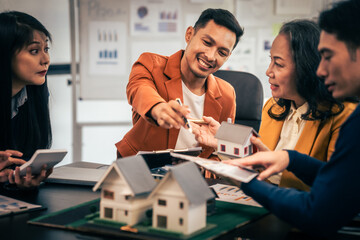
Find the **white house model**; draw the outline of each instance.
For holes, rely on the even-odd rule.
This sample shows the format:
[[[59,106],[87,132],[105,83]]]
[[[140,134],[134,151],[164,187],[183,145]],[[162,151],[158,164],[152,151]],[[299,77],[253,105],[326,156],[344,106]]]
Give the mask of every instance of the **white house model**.
[[[116,160],[107,170],[102,177],[93,188],[94,192],[102,185],[100,205],[100,218],[116,221],[130,225],[133,225],[145,219],[145,212],[152,207],[152,200],[148,196],[155,187],[156,183],[150,172],[150,171],[145,162],[141,156],[133,156]]]
[[[191,162],[187,162],[170,168],[169,172],[165,176],[152,192],[150,196],[153,200],[153,209],[152,226],[155,228],[163,228],[171,231],[180,232],[187,235],[192,233],[202,228],[206,227],[207,201],[210,199],[214,199],[215,195],[209,188],[195,164]]]
[[[259,136],[257,132],[251,127],[246,126],[237,124],[234,124],[226,122],[222,122],[220,127],[217,132],[215,136],[218,140],[218,154],[221,154],[232,157],[244,157],[252,154],[257,151],[256,147],[250,142],[250,136]]]

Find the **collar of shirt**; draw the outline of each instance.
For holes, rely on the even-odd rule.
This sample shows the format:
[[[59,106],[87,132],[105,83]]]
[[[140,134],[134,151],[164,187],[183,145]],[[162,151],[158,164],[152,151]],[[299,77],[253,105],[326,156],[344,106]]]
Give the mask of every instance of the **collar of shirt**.
[[[28,98],[27,93],[26,87],[23,87],[21,91],[14,96],[12,97],[11,102],[11,119],[15,117],[18,113],[19,112],[19,108],[23,105],[24,105]]]
[[[295,103],[291,102],[291,107],[289,113],[287,117],[287,121],[288,119],[289,121],[293,119],[296,121],[298,119],[302,120],[301,119],[301,116],[307,112],[308,108],[308,103],[306,102],[302,105],[296,109],[294,104]]]

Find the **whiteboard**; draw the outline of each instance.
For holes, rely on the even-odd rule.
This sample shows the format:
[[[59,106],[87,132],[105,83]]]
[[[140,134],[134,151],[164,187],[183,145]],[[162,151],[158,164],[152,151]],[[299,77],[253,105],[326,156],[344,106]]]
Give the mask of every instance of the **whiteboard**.
[[[79,21],[80,73],[80,99],[126,99],[125,88],[127,83],[128,73],[130,67],[128,46],[128,32],[127,25],[129,9],[129,1],[125,0],[79,0]]]
[[[126,100],[126,87],[132,65],[142,52],[152,52],[168,56],[185,47],[185,31],[188,26],[188,19],[190,15],[197,16],[196,21],[204,9],[211,7],[224,8],[232,11],[233,1],[229,0],[213,3],[192,3],[188,1],[179,0],[78,0],[79,38],[79,60],[80,86],[79,97],[84,100]],[[195,23],[195,19],[191,24]]]

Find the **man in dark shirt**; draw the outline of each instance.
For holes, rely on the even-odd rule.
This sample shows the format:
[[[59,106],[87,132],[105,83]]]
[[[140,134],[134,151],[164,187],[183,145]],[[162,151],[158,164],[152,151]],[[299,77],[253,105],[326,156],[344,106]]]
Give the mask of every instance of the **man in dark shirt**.
[[[327,164],[311,157],[292,151],[259,152],[247,158],[229,161],[230,164],[250,166],[261,165],[266,168],[257,178],[247,183],[241,183],[241,189],[280,218],[290,223],[294,226],[312,234],[334,237],[334,233],[353,219],[360,211],[360,180],[359,176],[360,166],[360,106],[353,113],[342,126],[335,147],[335,151]],[[360,0],[355,0],[338,2],[333,8],[322,12],[319,19],[319,25],[322,30],[318,49],[321,55],[321,60],[317,72],[318,76],[323,78],[328,89],[335,98],[354,97],[360,97]],[[299,178],[312,187],[310,192],[305,192],[292,189],[281,188],[262,181],[271,175],[280,172],[285,169],[291,171]],[[256,137],[252,141],[256,144]]]

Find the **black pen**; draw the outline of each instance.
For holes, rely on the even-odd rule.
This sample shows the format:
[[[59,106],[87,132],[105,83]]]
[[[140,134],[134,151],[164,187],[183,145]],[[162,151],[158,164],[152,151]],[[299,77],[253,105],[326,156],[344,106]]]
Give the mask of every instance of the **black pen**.
[[[189,122],[186,117],[183,117],[183,119],[185,123],[185,124],[188,128],[189,132],[192,133],[192,128]],[[180,104],[178,105],[182,106],[182,103],[180,98],[176,98],[176,101]]]

